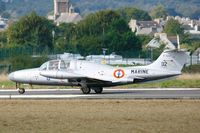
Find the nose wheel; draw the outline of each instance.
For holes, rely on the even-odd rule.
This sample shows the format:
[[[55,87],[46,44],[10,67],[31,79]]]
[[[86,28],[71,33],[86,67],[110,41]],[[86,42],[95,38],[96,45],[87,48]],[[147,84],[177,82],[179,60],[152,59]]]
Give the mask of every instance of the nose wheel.
[[[24,88],[20,88],[20,83],[16,83],[16,87],[19,93],[20,94],[24,94],[25,93],[25,89]]]
[[[23,88],[19,88],[18,91],[20,94],[24,94],[25,93],[25,89]]]

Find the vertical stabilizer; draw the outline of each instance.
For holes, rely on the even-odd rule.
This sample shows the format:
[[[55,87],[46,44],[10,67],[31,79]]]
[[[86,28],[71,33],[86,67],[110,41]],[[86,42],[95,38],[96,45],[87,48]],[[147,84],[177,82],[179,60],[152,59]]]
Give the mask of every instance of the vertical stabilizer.
[[[156,61],[149,65],[149,67],[154,68],[160,70],[165,70],[172,71],[181,72],[181,71],[183,67],[187,62],[187,58],[188,56],[185,51],[171,50],[165,50],[159,57]]]

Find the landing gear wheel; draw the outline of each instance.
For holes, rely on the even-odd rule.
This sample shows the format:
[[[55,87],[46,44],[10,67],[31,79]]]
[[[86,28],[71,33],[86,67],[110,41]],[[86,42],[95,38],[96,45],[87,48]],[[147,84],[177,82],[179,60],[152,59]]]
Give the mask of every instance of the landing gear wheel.
[[[82,87],[81,90],[83,94],[89,94],[91,91],[92,90],[88,87]]]
[[[97,87],[99,88],[95,88],[94,90],[96,94],[101,94],[103,90],[103,88],[101,87]]]
[[[19,88],[18,91],[20,94],[24,94],[25,93],[25,89],[23,88]]]

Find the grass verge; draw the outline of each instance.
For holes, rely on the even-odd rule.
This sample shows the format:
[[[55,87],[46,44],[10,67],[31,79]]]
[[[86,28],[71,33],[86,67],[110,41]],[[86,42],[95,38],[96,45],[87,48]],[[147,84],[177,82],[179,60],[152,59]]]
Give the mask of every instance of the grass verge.
[[[200,80],[182,80],[179,79],[175,80],[163,81],[155,82],[140,84],[134,84],[122,86],[121,88],[200,88]]]

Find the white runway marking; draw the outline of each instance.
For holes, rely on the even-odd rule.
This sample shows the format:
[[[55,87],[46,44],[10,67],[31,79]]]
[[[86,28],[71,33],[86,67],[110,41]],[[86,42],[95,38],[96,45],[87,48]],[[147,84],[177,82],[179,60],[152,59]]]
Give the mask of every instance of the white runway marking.
[[[86,97],[86,95],[11,95],[10,98],[13,99],[57,99],[72,98],[77,98],[80,97],[78,98],[85,97]],[[88,94],[87,97],[89,96]]]

